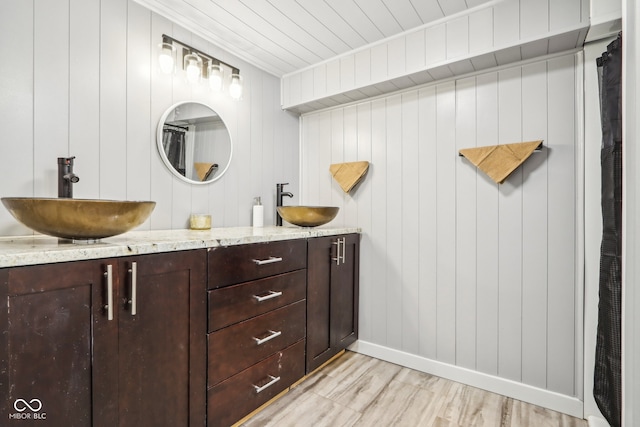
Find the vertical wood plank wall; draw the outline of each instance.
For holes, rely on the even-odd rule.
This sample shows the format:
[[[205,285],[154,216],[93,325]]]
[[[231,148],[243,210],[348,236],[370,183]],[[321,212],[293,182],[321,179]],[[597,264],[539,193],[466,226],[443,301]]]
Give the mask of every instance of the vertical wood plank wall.
[[[582,322],[578,308],[582,303],[576,276],[577,160],[579,148],[576,128],[580,111],[576,96],[578,58],[572,53],[423,87],[302,116],[301,193],[305,204],[336,205],[342,207],[333,224],[362,226],[360,336],[362,341],[579,399],[582,395],[581,346]],[[460,148],[534,140],[543,138],[545,149],[535,154],[499,186],[457,153]],[[370,172],[352,194],[345,195],[328,172],[330,163],[370,160]]]
[[[130,0],[49,0],[35,1],[3,2],[0,8],[0,50],[8,60],[0,66],[0,114],[3,133],[0,150],[4,165],[0,170],[0,196],[28,196],[57,197],[57,157],[76,155],[75,170],[81,179],[74,187],[74,197],[157,201],[156,209],[142,229],[187,228],[189,213],[212,213],[214,226],[250,225],[252,197],[261,195],[265,208],[265,224],[274,223],[275,183],[289,182],[294,190],[298,187],[299,153],[299,118],[280,109],[280,80],[244,62]],[[161,115],[172,104],[185,100],[204,102],[217,110],[228,126],[234,143],[232,163],[226,175],[213,184],[200,186],[186,184],[170,174],[161,161],[155,145],[156,128]],[[158,73],[156,48],[163,32],[240,68],[245,83],[243,101],[235,102],[226,94],[215,95],[204,87],[190,87],[179,74],[172,77]],[[0,235],[31,234],[30,230],[18,224],[5,209],[0,209]]]

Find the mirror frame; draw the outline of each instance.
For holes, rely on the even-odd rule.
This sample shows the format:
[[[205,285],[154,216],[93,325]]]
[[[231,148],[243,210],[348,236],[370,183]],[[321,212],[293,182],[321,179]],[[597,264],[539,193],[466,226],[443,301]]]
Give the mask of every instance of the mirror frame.
[[[233,155],[233,140],[226,122],[218,112],[209,105],[198,101],[182,101],[174,104],[167,109],[162,115],[157,128],[156,137],[156,145],[160,156],[167,169],[174,175],[181,179],[181,180],[190,184],[201,185],[211,184],[221,178],[226,172],[230,166]],[[220,172],[210,180],[204,181],[197,181],[190,179],[179,173],[169,160],[164,150],[163,143],[163,130],[166,119],[176,108],[185,104],[198,104],[209,109],[221,119],[229,135],[229,157],[227,162],[223,169],[220,169]]]

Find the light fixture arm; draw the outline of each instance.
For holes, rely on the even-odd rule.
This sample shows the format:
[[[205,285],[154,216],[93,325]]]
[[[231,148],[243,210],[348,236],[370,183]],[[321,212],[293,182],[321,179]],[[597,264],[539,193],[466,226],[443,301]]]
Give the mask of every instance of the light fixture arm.
[[[165,34],[163,34],[162,37],[163,43],[173,44],[174,43],[181,45],[183,48],[183,59],[186,54],[193,53],[197,53],[198,56],[202,57],[206,70],[206,63],[208,62],[221,64],[226,66],[231,69],[233,73],[238,74],[240,73],[240,69],[236,67],[229,64],[210,55],[205,53],[200,50],[188,45]]]

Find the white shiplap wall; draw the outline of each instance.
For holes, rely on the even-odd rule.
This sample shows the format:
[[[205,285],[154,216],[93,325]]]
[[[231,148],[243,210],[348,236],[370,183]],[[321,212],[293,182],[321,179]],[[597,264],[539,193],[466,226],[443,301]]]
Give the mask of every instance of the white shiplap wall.
[[[0,155],[5,164],[0,170],[0,196],[57,196],[56,157],[76,155],[75,171],[81,179],[74,189],[74,196],[80,198],[141,199],[157,201],[156,209],[142,229],[186,228],[191,212],[212,213],[214,226],[250,225],[252,197],[261,195],[265,205],[265,224],[274,222],[275,183],[288,182],[297,189],[299,164],[299,121],[297,116],[280,110],[279,79],[243,62],[136,3],[128,0],[51,0],[38,1],[2,2],[0,6],[0,53],[5,60],[0,63],[0,118],[4,137],[0,144]],[[233,161],[226,175],[212,185],[192,186],[172,176],[165,168],[157,152],[155,142],[156,128],[161,115],[171,105],[182,100],[197,100],[208,104],[218,111],[229,127],[234,145]],[[164,33],[209,53],[240,68],[245,82],[244,100],[237,102],[224,95],[215,96],[203,88],[191,88],[181,76],[167,77],[157,71],[156,47]],[[29,230],[19,225],[3,208],[0,212],[0,235],[29,234]]]
[[[582,84],[580,54],[567,54],[446,81],[302,116],[301,192],[304,204],[339,205],[341,210],[333,225],[359,225],[363,230],[360,274],[360,339],[358,350],[576,415],[582,416],[582,297],[579,276],[579,172],[581,103],[578,93]],[[497,185],[456,153],[459,148],[525,141],[543,138],[545,149],[535,154],[502,185]],[[369,173],[353,193],[346,196],[328,173],[330,163],[370,160]]]

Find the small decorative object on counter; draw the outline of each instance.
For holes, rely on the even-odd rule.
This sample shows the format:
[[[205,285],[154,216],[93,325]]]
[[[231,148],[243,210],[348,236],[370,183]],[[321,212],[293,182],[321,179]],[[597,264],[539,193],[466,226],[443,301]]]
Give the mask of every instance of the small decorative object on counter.
[[[190,229],[195,230],[207,230],[211,229],[211,215],[207,214],[192,214],[190,217]]]
[[[263,227],[264,221],[264,207],[261,203],[261,197],[254,197],[253,214],[253,227]]]

